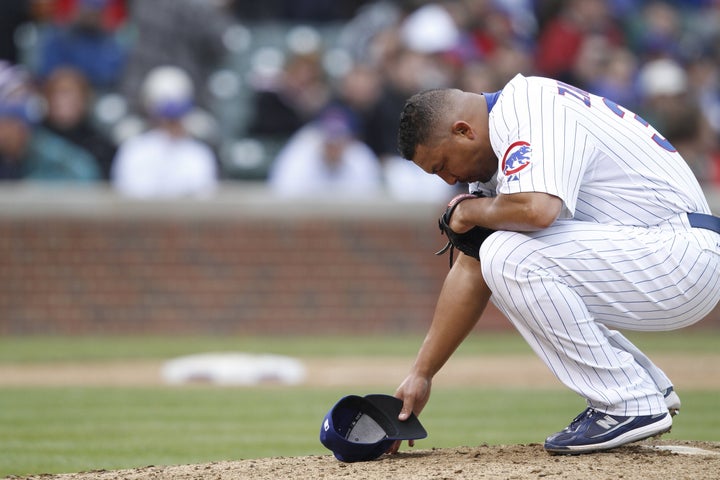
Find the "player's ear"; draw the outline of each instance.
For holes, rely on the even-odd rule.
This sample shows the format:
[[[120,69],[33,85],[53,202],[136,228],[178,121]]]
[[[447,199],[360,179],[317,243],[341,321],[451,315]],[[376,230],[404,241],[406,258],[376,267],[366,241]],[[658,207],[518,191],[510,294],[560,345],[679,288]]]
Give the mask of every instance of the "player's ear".
[[[467,122],[462,120],[458,120],[453,123],[452,127],[452,131],[453,135],[458,135],[464,137],[471,140],[475,138],[475,134],[474,130],[471,125]]]

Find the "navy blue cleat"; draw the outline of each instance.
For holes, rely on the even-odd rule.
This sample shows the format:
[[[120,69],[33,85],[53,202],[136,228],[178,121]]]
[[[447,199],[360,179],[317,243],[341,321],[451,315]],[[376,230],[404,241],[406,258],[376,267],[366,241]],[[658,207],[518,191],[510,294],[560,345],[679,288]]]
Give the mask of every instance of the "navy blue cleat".
[[[620,416],[612,415],[588,408],[574,419],[565,429],[548,437],[545,442],[544,447],[546,451],[552,454],[581,454],[610,449],[668,432],[672,426],[672,416],[668,413],[643,416]]]

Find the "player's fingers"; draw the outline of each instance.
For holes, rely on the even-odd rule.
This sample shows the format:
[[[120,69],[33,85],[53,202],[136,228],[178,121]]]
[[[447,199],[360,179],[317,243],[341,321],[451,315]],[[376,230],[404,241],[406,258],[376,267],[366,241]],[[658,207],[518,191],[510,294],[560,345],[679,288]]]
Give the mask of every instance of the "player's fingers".
[[[399,440],[394,442],[393,443],[390,447],[386,453],[391,454],[395,454],[398,452],[401,445],[402,441]]]
[[[399,421],[406,421],[410,416],[413,410],[413,405],[408,402],[404,402],[403,407],[398,416]]]
[[[393,443],[387,451],[386,453],[391,454],[395,454],[399,451],[402,444],[402,440],[400,440],[393,442]],[[409,447],[414,447],[416,441],[412,440],[408,440],[407,442]]]
[[[409,418],[413,411],[414,405],[414,400],[412,396],[407,395],[409,396],[401,395],[399,391],[396,396],[402,400],[403,400],[403,405],[399,414],[397,418],[401,421],[405,421]]]

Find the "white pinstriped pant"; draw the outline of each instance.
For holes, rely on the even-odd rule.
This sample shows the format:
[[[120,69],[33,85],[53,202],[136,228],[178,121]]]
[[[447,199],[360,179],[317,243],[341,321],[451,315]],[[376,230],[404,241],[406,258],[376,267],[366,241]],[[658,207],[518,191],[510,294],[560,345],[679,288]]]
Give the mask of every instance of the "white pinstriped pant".
[[[528,234],[501,231],[493,234],[482,245],[480,255],[483,275],[492,293],[491,301],[508,317],[528,343],[560,381],[586,399],[589,406],[614,415],[650,415],[666,411],[662,392],[672,384],[665,374],[622,334],[607,327],[631,330],[658,331],[677,329],[693,324],[708,314],[720,299],[720,234],[683,225],[647,228],[611,226],[577,221],[561,221],[544,230]]]

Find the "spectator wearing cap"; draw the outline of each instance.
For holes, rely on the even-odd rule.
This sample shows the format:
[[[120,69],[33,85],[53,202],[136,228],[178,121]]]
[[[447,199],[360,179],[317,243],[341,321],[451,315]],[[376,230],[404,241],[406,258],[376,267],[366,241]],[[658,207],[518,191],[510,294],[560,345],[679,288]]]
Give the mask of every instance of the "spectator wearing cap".
[[[280,197],[318,197],[337,196],[357,198],[364,197],[371,197],[380,193],[382,188],[382,177],[379,159],[366,144],[358,140],[353,118],[346,110],[332,107],[328,109],[316,120],[301,128],[288,142],[279,153],[271,169],[269,177],[269,186]]]
[[[112,166],[111,181],[115,189],[123,195],[139,198],[165,198],[189,196],[194,197],[211,195],[218,184],[217,162],[213,151],[207,144],[192,136],[185,127],[183,120],[193,108],[194,88],[189,75],[182,69],[172,66],[160,66],[150,71],[143,85],[142,96],[147,115],[152,123],[150,130],[125,140],[120,146]]]
[[[90,153],[39,126],[42,115],[42,111],[36,94],[32,89],[27,73],[19,67],[0,61],[0,180],[91,182],[99,179],[100,173],[96,160]]]

